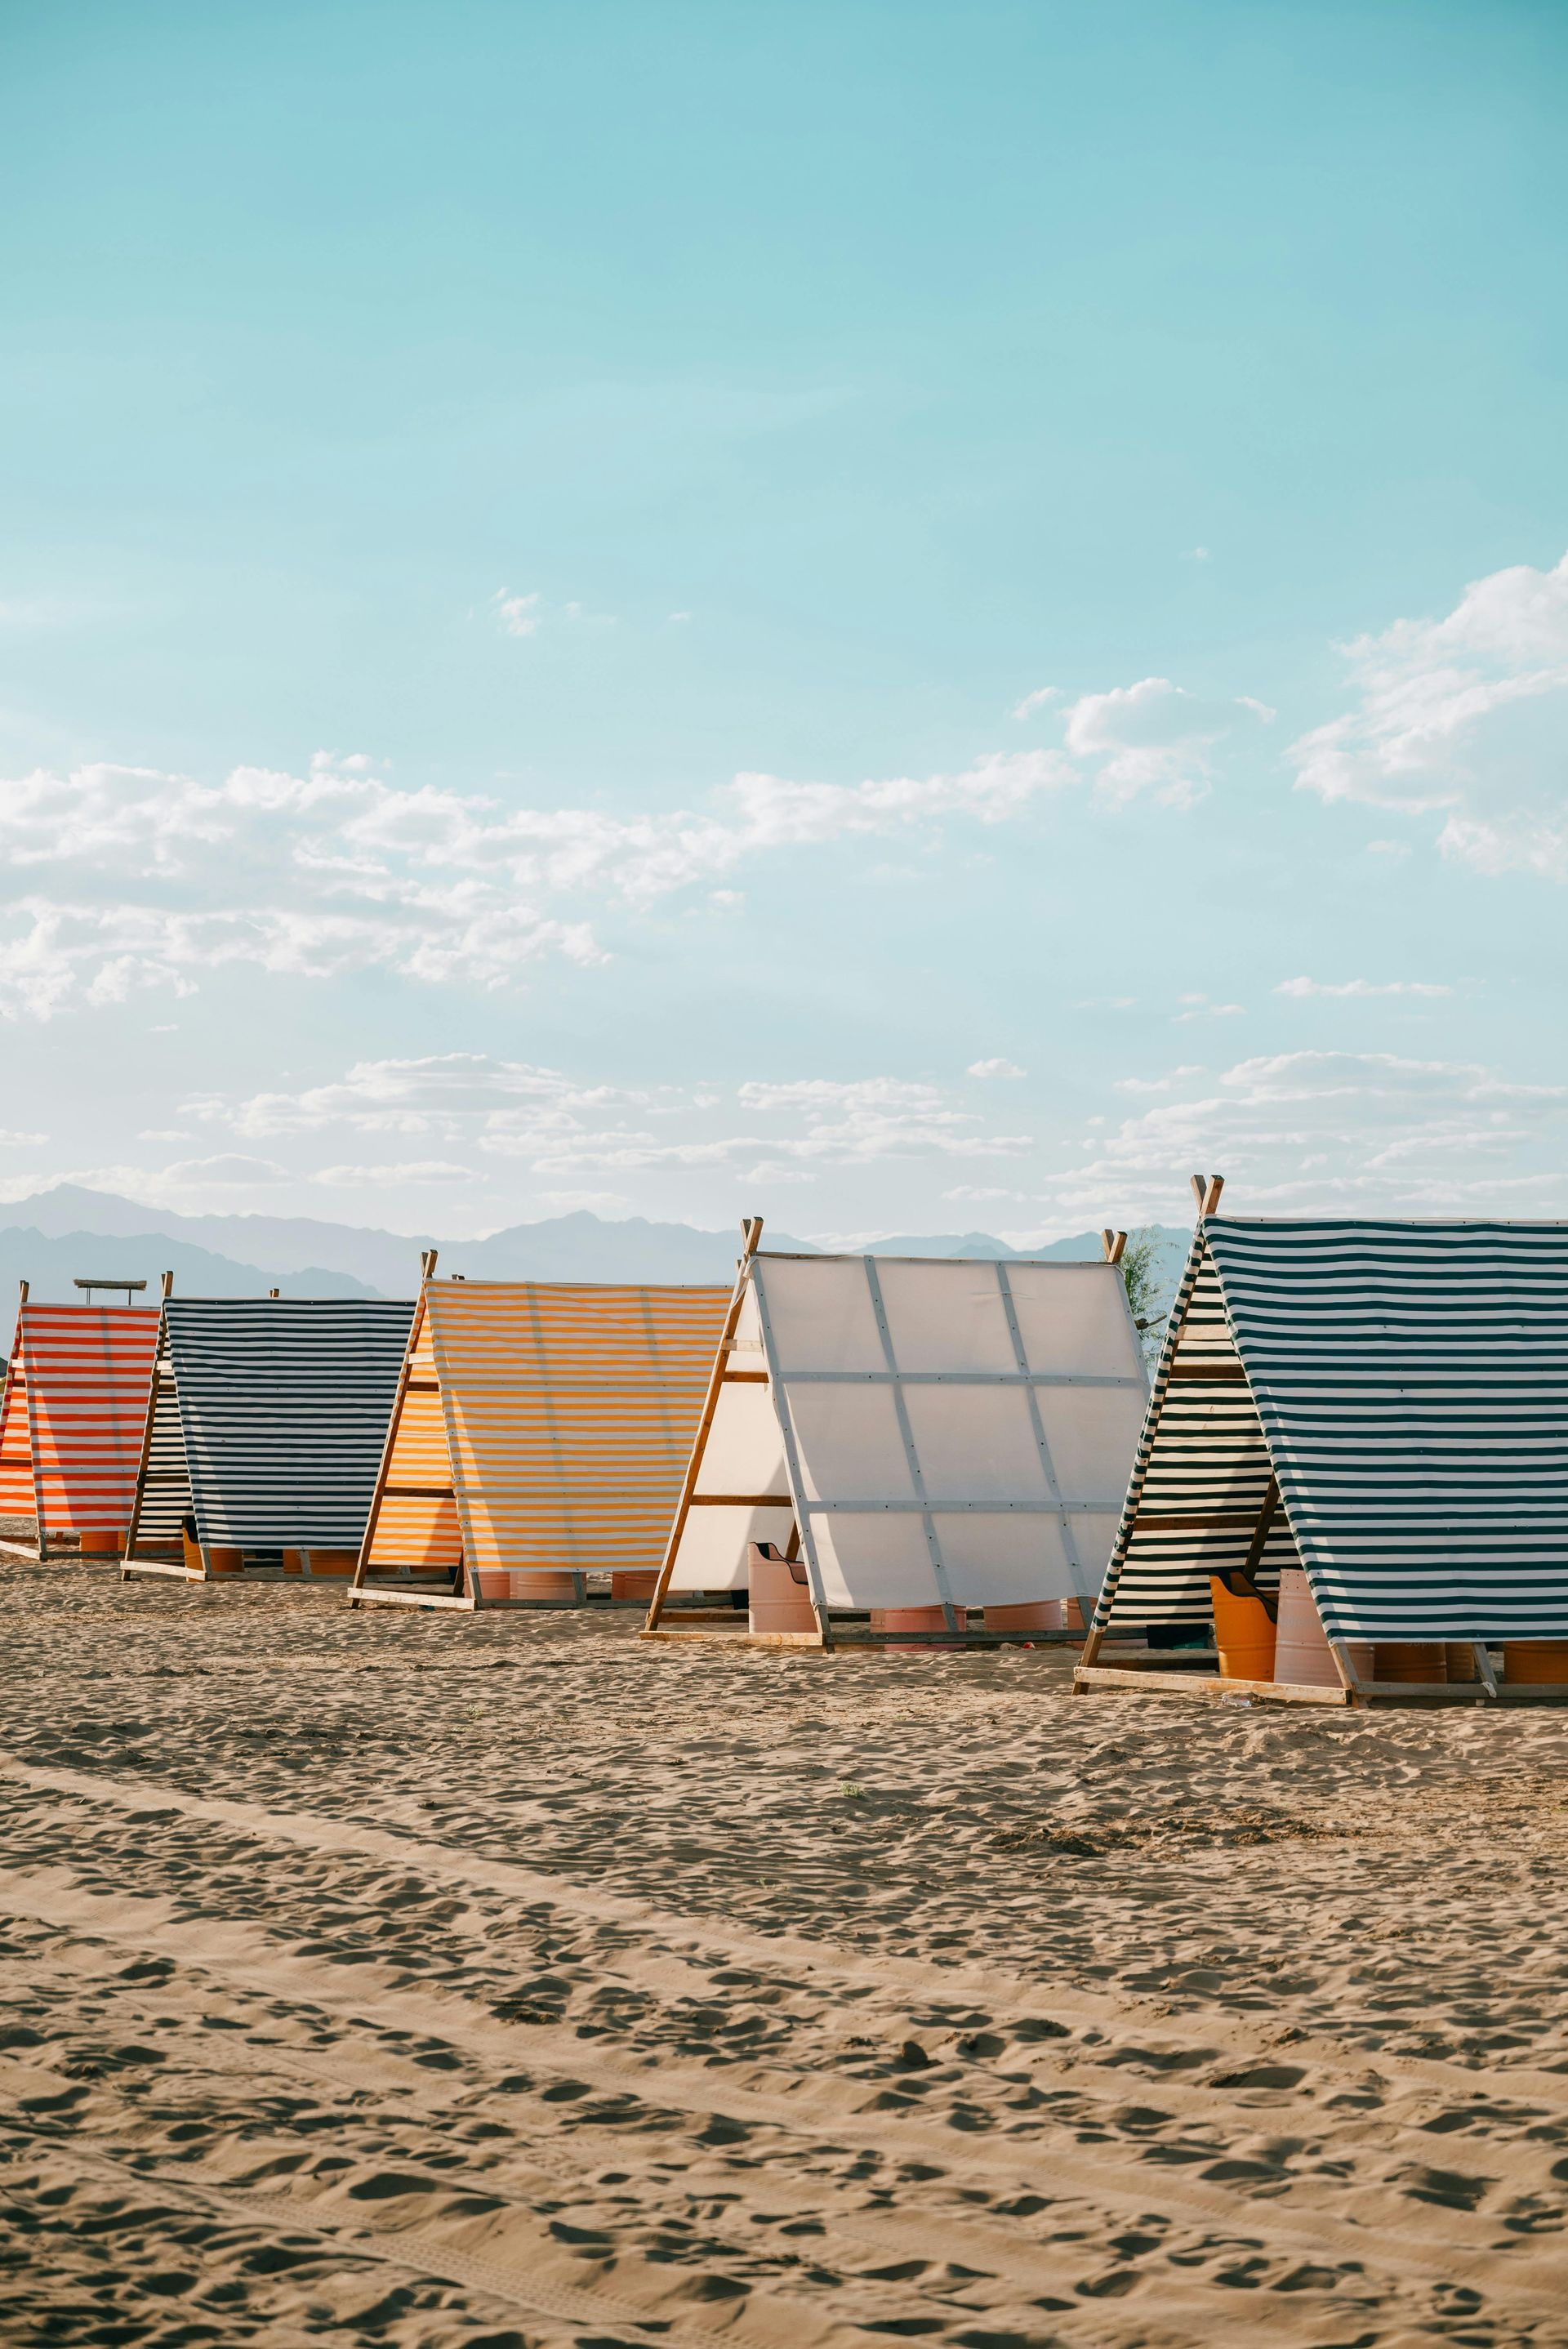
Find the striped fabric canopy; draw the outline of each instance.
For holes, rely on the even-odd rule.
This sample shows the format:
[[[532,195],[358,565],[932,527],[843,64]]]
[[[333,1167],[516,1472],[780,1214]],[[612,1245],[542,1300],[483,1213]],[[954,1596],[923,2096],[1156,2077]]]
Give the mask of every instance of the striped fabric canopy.
[[[468,1597],[484,1599],[486,1579],[499,1571],[655,1570],[678,1495],[729,1296],[726,1288],[429,1280],[423,1288],[407,1368],[389,1444],[385,1477],[356,1588],[374,1598],[376,1578],[410,1573],[450,1578],[461,1561]]]
[[[202,1547],[271,1549],[295,1546],[356,1550],[363,1535],[414,1311],[410,1300],[167,1299],[153,1414],[135,1526],[138,1543],[177,1542],[185,1516],[193,1514]]]
[[[1464,1640],[1568,1636],[1568,1226],[1559,1224],[1257,1221],[1210,1216],[1202,1226],[1180,1289],[1097,1622],[1103,1627],[1208,1620],[1210,1573],[1250,1565],[1264,1588],[1287,1565],[1304,1567],[1330,1639]]]
[[[0,1413],[0,1515],[35,1518],[41,1549],[50,1534],[124,1531],[131,1515],[159,1327],[157,1309],[26,1302],[19,1311]]]

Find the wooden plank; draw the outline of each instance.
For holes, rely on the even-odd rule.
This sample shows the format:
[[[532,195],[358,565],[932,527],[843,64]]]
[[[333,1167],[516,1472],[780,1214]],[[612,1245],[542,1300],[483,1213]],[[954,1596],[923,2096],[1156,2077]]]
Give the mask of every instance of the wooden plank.
[[[1229,1696],[1247,1696],[1274,1702],[1344,1707],[1349,1702],[1349,1692],[1341,1687],[1231,1680],[1206,1676],[1125,1670],[1119,1668],[1080,1664],[1075,1674],[1074,1690],[1119,1689],[1161,1695],[1195,1696],[1211,1700]]]
[[[162,1577],[194,1582],[204,1581],[207,1578],[198,1570],[187,1568],[183,1563],[168,1563],[139,1560],[124,1557],[121,1561],[121,1580],[136,1574]]]
[[[709,1629],[686,1630],[645,1626],[638,1635],[639,1639],[661,1640],[702,1640],[761,1648],[802,1648],[821,1651],[825,1644],[820,1632],[755,1634],[744,1628],[745,1619],[738,1615],[737,1622],[743,1627],[732,1632]]]
[[[406,1395],[413,1383],[412,1369],[427,1309],[427,1291],[437,1262],[437,1251],[433,1248],[420,1252],[421,1284],[415,1313],[412,1318],[394,1402],[387,1426],[359,1551],[350,1585],[351,1593],[364,1589],[371,1548],[384,1499],[387,1493],[387,1479]],[[437,1382],[419,1381],[420,1390],[440,1392]],[[426,1497],[453,1497],[449,1493],[433,1492]]]
[[[383,1590],[368,1585],[350,1587],[346,1595],[351,1608],[363,1604],[381,1604],[447,1609],[463,1611],[475,1611],[472,1598],[440,1594]]]
[[[689,1496],[688,1507],[706,1506],[727,1506],[793,1508],[792,1499],[789,1495],[694,1494]]]
[[[719,1396],[727,1375],[727,1367],[743,1307],[750,1261],[759,1246],[763,1225],[761,1216],[746,1217],[742,1228],[742,1255],[703,1405],[665,1552],[649,1609],[646,1629],[651,1631],[657,1624],[665,1604],[673,1568],[690,1511]]]
[[[1170,1381],[1191,1381],[1246,1384],[1245,1369],[1238,1362],[1183,1362],[1179,1359],[1171,1363],[1168,1375]]]

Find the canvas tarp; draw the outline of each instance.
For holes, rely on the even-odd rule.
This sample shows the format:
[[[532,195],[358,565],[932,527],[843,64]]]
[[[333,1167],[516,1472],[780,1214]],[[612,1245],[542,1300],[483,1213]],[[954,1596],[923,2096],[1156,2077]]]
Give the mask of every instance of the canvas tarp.
[[[1110,1264],[758,1254],[748,1259],[739,1319],[668,1585],[670,1591],[743,1588],[750,1542],[799,1539],[818,1602],[830,1609],[982,1606],[1098,1595],[1144,1409],[1148,1385],[1119,1270]]]
[[[422,1290],[413,1350],[389,1444],[382,1489],[355,1588],[372,1597],[378,1578],[410,1573],[448,1577],[462,1563],[468,1597],[487,1596],[477,1578],[509,1572],[649,1571],[658,1568],[729,1297],[724,1288],[429,1279]]]
[[[131,1516],[159,1328],[157,1309],[28,1302],[19,1311],[0,1413],[0,1515],[35,1518],[41,1547],[51,1535],[123,1532]]]
[[[202,1547],[270,1551],[288,1547],[356,1551],[362,1539],[414,1310],[407,1300],[198,1299],[171,1298],[165,1301],[154,1405],[135,1526],[138,1546],[178,1541],[182,1520],[192,1515]]]
[[[1098,1621],[1115,1630],[1209,1619],[1209,1575],[1253,1561],[1259,1586],[1273,1588],[1282,1567],[1304,1567],[1328,1637],[1355,1641],[1568,1637],[1568,1225],[1252,1219],[1209,1216],[1201,1226],[1178,1297]],[[1278,1506],[1257,1540],[1272,1486]]]

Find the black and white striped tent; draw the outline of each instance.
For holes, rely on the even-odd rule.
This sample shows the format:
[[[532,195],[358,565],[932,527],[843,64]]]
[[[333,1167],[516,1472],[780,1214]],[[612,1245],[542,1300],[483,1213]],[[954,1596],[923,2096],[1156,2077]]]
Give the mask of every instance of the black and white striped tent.
[[[1085,1665],[1105,1638],[1210,1619],[1210,1576],[1241,1568],[1269,1590],[1284,1568],[1303,1568],[1330,1641],[1472,1641],[1568,1638],[1568,1224],[1254,1219],[1203,1215],[1179,1291]]]
[[[195,1299],[167,1298],[164,1302],[157,1368],[124,1571],[205,1575],[216,1551],[278,1568],[284,1552],[308,1573],[310,1552],[357,1554],[377,1475],[414,1309],[411,1300]],[[181,1531],[191,1518],[201,1565],[190,1563]]]

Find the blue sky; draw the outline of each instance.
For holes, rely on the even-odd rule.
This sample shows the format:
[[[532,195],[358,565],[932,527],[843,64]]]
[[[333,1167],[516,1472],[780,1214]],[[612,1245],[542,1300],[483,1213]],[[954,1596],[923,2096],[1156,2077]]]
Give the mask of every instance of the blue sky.
[[[1568,436],[1563,433],[1568,18],[1556,5],[11,5],[0,16],[0,810],[4,1195],[67,1176],[169,1203],[471,1231],[579,1206],[720,1224],[750,1208],[811,1236],[986,1226],[1019,1238],[1186,1212],[1190,1168],[1225,1170],[1235,1206],[1564,1214],[1562,933],[1568,873]]]

